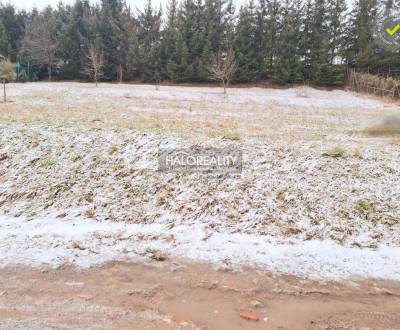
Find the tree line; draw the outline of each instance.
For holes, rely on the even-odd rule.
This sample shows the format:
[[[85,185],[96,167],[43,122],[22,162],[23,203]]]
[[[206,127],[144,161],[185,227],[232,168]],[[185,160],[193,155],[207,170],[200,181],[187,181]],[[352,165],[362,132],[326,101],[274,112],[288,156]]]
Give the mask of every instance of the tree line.
[[[219,63],[218,59],[234,57],[235,69],[231,78],[235,83],[254,82],[269,79],[278,84],[295,83],[305,81],[318,85],[337,85],[343,83],[344,66],[373,71],[383,67],[400,67],[399,53],[382,49],[374,38],[374,22],[380,9],[377,0],[356,0],[349,9],[345,0],[260,0],[256,3],[252,0],[237,9],[231,0],[170,0],[164,11],[148,1],[143,10],[132,9],[122,0],[102,0],[97,5],[85,0],[76,0],[73,5],[58,4],[56,8],[48,7],[42,10],[20,11],[10,4],[0,4],[0,55],[18,64],[18,76],[19,80],[34,79],[92,79],[108,81],[124,81],[137,80],[145,82],[171,81],[176,82],[210,82],[210,63]]]

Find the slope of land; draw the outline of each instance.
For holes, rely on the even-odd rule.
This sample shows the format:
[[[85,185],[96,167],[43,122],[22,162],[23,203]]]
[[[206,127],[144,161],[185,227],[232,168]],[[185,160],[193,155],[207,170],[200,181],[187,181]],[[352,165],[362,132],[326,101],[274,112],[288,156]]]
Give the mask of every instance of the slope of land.
[[[219,88],[161,86],[159,91],[150,86],[101,84],[98,89],[88,84],[68,83],[8,84],[9,103],[0,105],[0,261],[2,278],[10,275],[16,284],[41,271],[67,276],[88,276],[99,282],[95,273],[109,271],[104,263],[116,261],[144,263],[149,260],[160,264],[163,269],[172,263],[205,262],[235,274],[238,284],[248,273],[247,266],[281,280],[285,274],[297,276],[292,285],[300,285],[304,279],[345,281],[400,280],[400,126],[398,106],[340,90],[322,91],[304,87],[282,90],[251,88],[234,88],[224,95]],[[356,329],[357,322],[373,329],[395,328],[398,322],[389,303],[397,303],[396,287],[387,289],[387,282],[379,282],[380,293],[391,297],[380,310],[372,307],[382,301],[362,286],[359,297],[339,296],[335,302],[333,296],[346,289],[331,284],[328,308],[301,319],[311,330],[342,324],[345,329]],[[240,175],[164,173],[158,170],[157,159],[159,148],[192,148],[204,147],[235,148],[243,150],[243,169]],[[174,322],[165,317],[182,309],[190,322],[185,326],[205,328],[217,324],[209,321],[211,309],[205,310],[202,319],[173,298],[180,295],[176,287],[158,301],[157,310],[148,307],[136,308],[140,301],[133,299],[133,320],[152,328]],[[20,296],[5,284],[3,298],[15,305],[23,296],[38,301],[31,287],[24,288]],[[72,302],[70,314],[77,308],[85,308],[91,316],[108,312],[108,303],[84,304]],[[24,327],[24,323],[14,323],[16,315],[7,305],[2,310],[5,327]],[[241,303],[222,303],[224,291],[214,298],[220,302],[226,316],[241,311]],[[358,321],[344,318],[339,324],[338,314],[343,306],[337,301],[346,301],[350,310],[359,315]],[[44,314],[55,312],[47,304],[58,300],[50,294],[39,308]],[[128,310],[116,303],[110,317],[115,320]],[[25,311],[19,310],[25,321],[36,312],[28,300]],[[191,300],[212,298],[212,294],[188,295]],[[159,285],[174,286],[166,272]],[[272,321],[271,328],[293,326],[289,323]],[[257,295],[256,284],[247,298],[267,299]],[[81,326],[72,322],[68,313],[64,314],[67,326]],[[369,305],[364,308],[356,302],[362,296]],[[129,270],[125,269],[116,277],[116,281],[123,279]],[[312,309],[320,303],[312,298],[307,306]],[[234,320],[230,328],[240,328],[240,318]],[[204,272],[213,272],[204,265],[193,265],[188,268],[204,267]],[[320,284],[313,282],[310,291],[318,290]],[[189,271],[181,275],[187,279],[195,275]],[[276,318],[285,310],[276,306]],[[264,318],[274,315],[255,310]],[[41,323],[35,319],[32,325],[40,329]],[[116,293],[114,298],[124,304],[124,300]],[[281,299],[280,295],[270,295],[268,299]],[[168,301],[174,310],[162,307]],[[228,299],[239,299],[237,292]],[[74,265],[88,270],[73,270]],[[220,269],[214,276],[224,276]],[[152,270],[147,270],[150,279],[153,275]],[[65,299],[72,294],[67,289]],[[38,280],[39,287],[46,285]]]

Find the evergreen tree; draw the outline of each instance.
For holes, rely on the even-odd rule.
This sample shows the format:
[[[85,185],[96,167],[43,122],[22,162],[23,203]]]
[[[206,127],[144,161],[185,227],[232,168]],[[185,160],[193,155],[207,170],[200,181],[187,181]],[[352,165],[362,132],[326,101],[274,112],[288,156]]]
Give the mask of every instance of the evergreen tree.
[[[138,70],[140,64],[140,60],[139,37],[139,24],[135,18],[132,14],[130,8],[126,8],[126,9],[123,13],[123,29],[125,34],[124,39],[125,54],[124,67],[125,78],[128,80],[134,80],[140,78],[140,74]]]
[[[266,62],[264,65],[267,71],[267,73],[272,74],[275,65],[276,55],[279,39],[278,34],[281,28],[281,22],[282,20],[280,12],[281,12],[281,6],[279,0],[266,0],[267,13],[265,35],[264,37],[266,41],[262,51],[265,53],[266,58]]]
[[[330,37],[330,25],[328,11],[328,5],[326,0],[316,0],[314,6],[313,16],[311,52],[310,56],[311,62],[311,80],[314,84],[327,86],[332,85],[338,85],[343,83],[343,74],[340,68],[332,64],[332,51],[329,47],[332,45]],[[335,49],[333,51],[335,55]]]
[[[125,4],[123,0],[102,0],[101,4],[101,8],[96,28],[99,34],[104,54],[104,75],[105,79],[122,81],[123,77],[123,65],[125,57],[124,40],[123,22],[122,18],[123,14],[123,9]]]
[[[346,33],[346,38],[347,48],[345,54],[347,63],[358,68],[368,69],[368,67],[372,67],[379,61],[378,46],[374,40],[372,31],[378,10],[376,0],[356,0],[354,7],[350,15],[351,19],[350,20],[349,27]]]
[[[374,41],[373,28],[378,10],[377,0],[356,0],[352,11],[347,13],[346,0],[260,0],[257,6],[252,0],[240,8],[237,17],[231,0],[169,0],[165,24],[163,26],[161,9],[154,9],[149,0],[141,13],[134,14],[123,0],[104,0],[93,6],[89,0],[76,0],[72,6],[60,4],[53,9],[47,8],[41,11],[34,9],[29,12],[16,11],[13,5],[0,5],[0,54],[14,62],[18,61],[29,62],[29,70],[38,71],[38,79],[45,78],[46,72],[57,75],[62,79],[85,79],[82,71],[86,63],[89,45],[94,45],[104,56],[104,80],[140,79],[144,81],[156,81],[164,79],[180,82],[205,82],[210,80],[207,68],[211,60],[217,56],[223,57],[234,49],[237,68],[234,80],[238,82],[249,82],[270,78],[281,84],[299,81],[305,79],[320,85],[333,85],[343,82],[342,63],[367,71],[376,72],[383,67],[400,67],[399,52],[384,49]],[[387,7],[394,2],[386,1]]]
[[[7,32],[3,24],[0,21],[0,55],[4,57],[6,57],[8,53],[9,49],[8,45],[8,41]]]
[[[312,0],[307,0],[305,5],[304,14],[302,17],[302,36],[300,40],[300,55],[302,59],[302,70],[304,79],[309,80],[311,77],[311,67],[312,59],[311,57],[313,44],[312,40],[313,22],[313,4]]]
[[[235,7],[232,0],[228,0],[225,7],[224,12],[224,34],[222,42],[223,46],[223,47],[226,51],[230,50],[234,48],[235,28],[236,16],[235,11]]]
[[[267,4],[266,0],[259,0],[259,6],[257,12],[257,23],[256,42],[260,48],[259,61],[261,65],[260,72],[261,70],[261,75],[264,79],[267,75],[268,67],[268,44],[267,46],[268,39],[267,19],[268,20],[267,14],[268,12]]]
[[[240,7],[239,19],[236,32],[235,49],[235,54],[237,66],[237,72],[236,70],[235,80],[241,82],[250,82],[258,80],[261,73],[258,53],[260,50],[260,44],[257,43],[257,19],[256,12],[253,1],[251,0],[248,5]]]
[[[162,33],[161,50],[161,61],[162,73],[161,75],[163,79],[176,80],[174,73],[176,69],[177,58],[177,43],[179,35],[178,24],[178,4],[177,0],[170,0],[167,9],[167,20],[165,28]]]
[[[320,65],[326,64],[329,60],[329,54],[328,56],[329,47],[329,42],[327,20],[327,13],[326,0],[315,0],[314,5],[313,11],[312,36],[311,51],[310,55],[311,63],[311,71],[312,79],[314,80]]]
[[[160,37],[161,15],[161,10],[157,11],[154,11],[151,4],[151,0],[148,1],[143,12],[139,12],[138,20],[139,24],[138,37],[140,62],[138,68],[139,77],[144,81],[159,81],[161,78],[161,50]]]
[[[301,63],[299,53],[298,40],[300,39],[301,17],[301,10],[300,3],[292,0],[286,0],[283,7],[283,15],[282,30],[279,35],[279,39],[277,60],[274,77],[274,82],[281,84],[298,82],[303,79]]]
[[[0,22],[5,30],[5,34],[3,34],[7,39],[7,53],[1,55],[8,57],[10,57],[11,61],[16,61],[17,59],[18,52],[21,46],[25,33],[25,23],[27,18],[25,12],[21,12],[17,13],[13,5],[9,4],[3,5],[0,2]]]
[[[175,64],[170,68],[172,69],[174,65],[177,71],[172,74],[176,77],[176,81],[191,81],[195,82],[204,80],[206,76],[206,73],[201,60],[201,57],[209,56],[210,51],[205,46],[204,29],[203,16],[204,6],[201,0],[196,0],[196,3],[192,0],[185,0],[180,8],[178,18],[178,24],[179,34],[176,45],[176,55]]]
[[[329,45],[330,59],[330,63],[333,64],[335,60],[338,56],[342,57],[343,55],[344,38],[345,28],[345,16],[347,8],[345,0],[328,0],[328,21]]]
[[[85,55],[87,52],[89,39],[92,39],[90,23],[92,13],[88,1],[77,0],[68,14],[66,21],[61,23],[62,25],[63,32],[60,36],[60,56],[64,63],[60,73],[61,77],[68,79],[81,78],[82,76],[82,72],[85,62]]]

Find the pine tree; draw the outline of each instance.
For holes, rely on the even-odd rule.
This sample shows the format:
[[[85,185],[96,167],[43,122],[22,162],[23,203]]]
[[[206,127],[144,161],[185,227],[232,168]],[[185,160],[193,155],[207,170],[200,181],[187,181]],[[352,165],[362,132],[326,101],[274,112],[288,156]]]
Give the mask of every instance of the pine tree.
[[[259,45],[260,48],[259,61],[262,64],[260,69],[262,78],[267,78],[268,64],[268,44],[267,46],[268,36],[267,22],[268,18],[267,15],[268,11],[267,4],[266,0],[259,0],[259,6],[257,9],[257,30],[256,35],[257,39],[256,41]]]
[[[6,57],[8,53],[9,49],[8,44],[8,39],[6,30],[3,24],[0,21],[0,55],[4,57]]]
[[[82,72],[85,62],[85,54],[87,53],[88,49],[89,40],[94,39],[94,36],[92,35],[90,23],[91,19],[91,10],[88,1],[77,0],[68,15],[66,22],[61,22],[61,27],[63,32],[60,36],[60,56],[64,63],[60,73],[60,76],[65,79],[82,78]]]
[[[102,0],[97,24],[97,28],[101,41],[104,54],[104,78],[108,80],[114,80],[123,81],[123,65],[125,57],[124,40],[123,22],[122,18],[123,14],[123,10],[125,3],[121,0]]]
[[[196,0],[196,3],[192,0],[185,0],[180,8],[178,18],[178,24],[179,34],[176,45],[176,54],[177,58],[175,59],[176,71],[173,75],[176,77],[177,81],[189,81],[196,82],[204,80],[206,76],[206,71],[201,60],[201,56],[205,57],[209,51],[205,46],[204,27],[204,6],[201,0]]]
[[[177,62],[177,43],[179,35],[178,24],[178,4],[177,0],[170,0],[167,7],[167,20],[165,28],[162,32],[161,51],[161,61],[162,73],[161,75],[163,79],[176,80],[176,78],[174,75],[174,66]]]
[[[135,18],[132,14],[130,8],[126,8],[123,13],[123,25],[124,37],[123,41],[125,52],[125,57],[123,65],[124,71],[124,77],[128,80],[134,80],[140,78],[140,74],[138,69],[140,66],[140,55],[139,38],[139,24]]]
[[[234,45],[235,31],[235,22],[236,20],[235,7],[232,0],[228,0],[225,7],[224,12],[224,34],[222,42],[223,43],[223,47],[226,51],[229,50],[233,49]]]
[[[154,11],[151,4],[151,0],[148,1],[143,12],[139,12],[138,20],[139,24],[138,36],[139,46],[140,63],[138,67],[139,76],[144,81],[159,81],[161,78],[161,51],[160,36],[161,14],[161,10],[157,11]]]
[[[94,44],[104,52],[104,80],[140,79],[146,81],[157,81],[161,79],[183,82],[202,82],[211,80],[207,69],[211,59],[228,53],[230,49],[234,49],[237,66],[235,82],[250,82],[272,77],[275,82],[286,83],[306,79],[316,84],[331,85],[343,82],[343,73],[339,64],[343,63],[364,70],[377,71],[382,67],[400,66],[399,51],[395,52],[384,49],[377,44],[373,36],[373,28],[378,9],[377,0],[356,0],[353,10],[347,15],[346,0],[259,0],[257,7],[252,0],[241,8],[237,18],[232,0],[181,0],[169,0],[165,25],[162,25],[162,10],[154,9],[149,1],[142,12],[134,15],[123,0],[104,0],[93,6],[87,0],[76,0],[72,6],[60,4],[53,9],[47,8],[41,11],[34,9],[30,12],[16,11],[13,5],[0,5],[0,54],[14,61],[29,62],[29,69],[39,72],[38,78],[44,78],[47,69],[50,75],[55,74],[62,79],[83,79],[82,71],[89,45]],[[21,47],[23,38],[26,46],[31,42],[32,47]]]
[[[301,17],[301,12],[300,3],[292,0],[286,0],[283,6],[283,16],[282,29],[279,35],[279,40],[276,66],[274,76],[274,81],[277,83],[282,84],[298,82],[303,79],[301,63],[299,53],[298,40],[300,39]]]
[[[343,75],[340,69],[331,62],[332,56],[332,52],[330,48],[331,45],[328,10],[328,6],[326,0],[316,0],[315,4],[314,4],[312,32],[311,65],[311,80],[314,84],[327,86],[332,85],[343,84]]]
[[[311,77],[311,68],[312,58],[311,58],[313,43],[312,39],[313,23],[313,4],[312,0],[307,0],[306,5],[305,3],[304,13],[302,17],[302,29],[301,34],[302,36],[300,40],[300,55],[302,59],[302,70],[304,79],[309,80]]]
[[[328,35],[327,18],[327,13],[326,0],[315,0],[314,5],[313,12],[312,33],[312,39],[310,59],[311,59],[311,70],[312,78],[313,80],[319,66],[327,62],[329,57],[328,53],[329,39]]]
[[[275,64],[276,54],[278,47],[279,39],[278,34],[281,28],[281,23],[282,19],[280,16],[281,10],[281,6],[279,0],[266,0],[267,16],[266,21],[265,37],[265,46],[263,47],[263,51],[266,57],[266,62],[264,65],[268,73],[272,75]]]
[[[234,8],[231,1],[227,2],[226,0],[206,0],[204,7],[204,15],[203,19],[204,23],[204,47],[201,58],[201,62],[203,66],[200,70],[201,70],[199,78],[203,78],[208,77],[208,69],[206,73],[203,64],[211,63],[210,61],[221,54],[227,54],[229,50],[233,47],[233,32],[228,30],[233,28]]]
[[[5,30],[5,35],[7,39],[7,54],[1,54],[4,56],[9,57],[11,61],[16,61],[17,59],[18,52],[21,46],[25,33],[25,23],[27,19],[25,12],[21,12],[17,13],[13,5],[10,4],[2,5],[0,1],[0,22],[3,26]]]
[[[212,47],[207,42],[206,35],[205,12],[205,6],[202,0],[195,0],[194,7],[194,20],[192,24],[192,37],[186,40],[187,48],[188,52],[189,62],[187,68],[185,72],[185,80],[191,82],[197,82],[204,81],[208,76],[206,69],[204,65],[203,59],[209,58],[209,56],[212,52]]]
[[[352,11],[350,16],[351,18],[349,27],[346,33],[346,38],[347,48],[345,52],[346,62],[349,64],[366,70],[370,67],[379,62],[378,47],[373,37],[373,28],[378,9],[376,0],[357,0]]]
[[[237,72],[236,70],[235,80],[241,82],[249,82],[258,80],[261,74],[258,52],[260,51],[260,46],[257,42],[257,18],[254,4],[251,0],[248,5],[240,7],[239,19],[236,32],[235,49],[235,54],[237,66]]]
[[[328,31],[330,40],[329,41],[330,63],[333,64],[335,60],[338,56],[342,57],[343,53],[344,40],[345,26],[345,16],[347,8],[345,0],[328,0]]]

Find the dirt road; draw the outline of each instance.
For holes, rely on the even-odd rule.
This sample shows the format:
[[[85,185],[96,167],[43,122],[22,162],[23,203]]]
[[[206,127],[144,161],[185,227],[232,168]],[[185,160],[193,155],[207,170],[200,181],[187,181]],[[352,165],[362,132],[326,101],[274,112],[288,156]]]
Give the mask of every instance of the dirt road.
[[[213,269],[208,266],[181,262],[163,261],[146,265],[140,264],[112,263],[102,267],[80,270],[67,267],[56,269],[38,269],[19,267],[4,268],[0,270],[0,329],[7,329],[195,329],[381,329],[400,329],[400,284],[392,282],[368,281],[339,283],[323,283],[284,276],[271,276],[252,269],[246,269],[240,272],[229,269]],[[258,317],[259,321],[249,321],[240,317],[240,312],[250,313]]]

